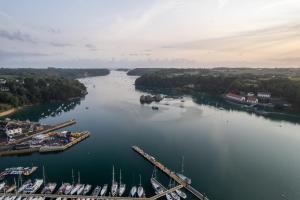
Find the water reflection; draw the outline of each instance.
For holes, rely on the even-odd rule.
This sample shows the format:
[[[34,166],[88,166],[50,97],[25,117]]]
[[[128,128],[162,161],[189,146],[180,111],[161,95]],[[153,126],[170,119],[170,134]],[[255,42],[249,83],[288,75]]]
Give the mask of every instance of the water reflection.
[[[37,105],[33,106],[24,107],[20,112],[17,112],[7,117],[22,120],[39,121],[48,117],[53,117],[62,115],[62,114],[70,111],[75,109],[75,107],[81,104],[81,99],[79,98],[68,101],[62,102],[55,102],[44,104]]]
[[[262,117],[269,120],[276,121],[281,121],[290,122],[295,124],[299,124],[300,122],[300,116],[299,114],[284,112],[277,112],[273,111],[265,112],[261,112],[251,109],[246,106],[229,102],[225,100],[221,97],[202,94],[190,94],[191,97],[194,102],[200,105],[204,105],[211,106],[220,110],[228,111],[229,112],[233,111],[244,112],[248,113],[250,115],[255,115],[259,117]],[[151,94],[151,95],[160,94],[166,95],[174,99],[179,99],[184,96],[186,96],[186,94],[182,92],[173,90],[174,89],[148,89],[136,86],[135,89],[140,92],[145,92]]]

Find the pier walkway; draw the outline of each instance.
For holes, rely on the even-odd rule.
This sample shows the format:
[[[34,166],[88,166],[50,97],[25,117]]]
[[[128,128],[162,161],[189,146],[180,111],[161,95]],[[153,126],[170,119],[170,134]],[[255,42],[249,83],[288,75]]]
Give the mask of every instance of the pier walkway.
[[[132,146],[133,150],[135,151],[147,160],[156,167],[162,171],[177,182],[180,185],[184,187],[189,191],[196,197],[201,200],[209,200],[207,197],[198,191],[194,188],[187,182],[178,176],[177,175],[177,174],[169,169],[160,162],[157,160],[152,156],[143,151],[142,149],[137,146]]]
[[[26,198],[33,197],[42,197],[52,199],[60,198],[65,199],[63,198],[70,199],[88,199],[88,198],[92,200],[138,200],[148,200],[153,198],[149,198],[127,197],[121,197],[103,196],[97,196],[79,195],[68,195],[50,194],[21,194],[11,193],[3,194],[5,193],[0,193],[0,196],[8,196],[10,197],[15,196],[28,197]]]

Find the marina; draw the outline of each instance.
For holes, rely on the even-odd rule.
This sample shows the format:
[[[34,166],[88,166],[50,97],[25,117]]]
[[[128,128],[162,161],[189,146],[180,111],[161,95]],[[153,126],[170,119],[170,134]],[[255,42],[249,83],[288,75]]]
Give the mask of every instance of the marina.
[[[43,168],[43,179],[28,180],[18,188],[16,184],[7,189],[3,189],[7,186],[5,182],[0,183],[0,192],[0,198],[9,197],[7,198],[17,197],[21,199],[33,198],[37,198],[76,199],[141,199],[158,199],[165,196],[169,200],[180,200],[180,196],[184,199],[186,198],[186,194],[179,190],[184,187],[190,191],[190,182],[171,171],[152,156],[146,153],[140,148],[136,146],[132,146],[133,149],[149,161],[154,164],[154,171],[150,180],[156,195],[151,197],[146,197],[146,194],[141,182],[141,175],[139,175],[139,187],[133,186],[130,191],[128,197],[122,197],[126,190],[126,184],[122,182],[122,173],[120,169],[119,185],[115,179],[115,167],[112,168],[112,178],[111,191],[108,196],[105,196],[109,187],[106,183],[102,188],[98,185],[93,189],[92,185],[88,184],[80,184],[80,174],[78,171],[78,182],[75,186],[74,181],[73,169],[72,174],[73,183],[62,183],[55,194],[57,183],[53,182],[46,183],[44,167]],[[157,168],[163,171],[171,178],[168,190],[156,179],[156,168]],[[193,194],[199,199],[204,200],[209,200],[194,188]],[[171,184],[172,180],[176,181],[178,185]]]

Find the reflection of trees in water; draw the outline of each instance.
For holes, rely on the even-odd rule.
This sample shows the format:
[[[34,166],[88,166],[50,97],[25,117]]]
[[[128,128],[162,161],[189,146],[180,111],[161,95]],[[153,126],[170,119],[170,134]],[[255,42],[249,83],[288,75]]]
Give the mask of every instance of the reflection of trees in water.
[[[61,115],[63,112],[67,112],[71,110],[75,109],[75,107],[81,103],[81,100],[82,99],[78,98],[73,100],[62,102],[55,102],[46,104],[42,104],[34,106],[27,107],[16,113],[8,117],[15,119],[23,120],[38,121],[45,118],[49,117],[53,117]]]
[[[187,95],[189,95],[190,95],[195,103],[205,105],[212,106],[221,110],[230,111],[235,111],[246,112],[250,114],[254,114],[257,116],[261,116],[266,119],[276,121],[284,121],[299,124],[300,122],[300,116],[299,114],[287,113],[281,112],[283,113],[275,112],[272,110],[267,111],[266,113],[262,112],[258,112],[264,110],[263,108],[257,108],[256,112],[253,108],[247,108],[247,107],[243,105],[236,103],[229,102],[225,100],[222,97],[218,96],[212,96],[204,94],[195,93],[191,93]],[[135,87],[136,91],[149,93],[153,95],[157,94],[161,94],[170,96],[176,98],[188,94],[181,91],[178,91],[174,89],[158,89],[154,88],[148,89],[150,88]]]

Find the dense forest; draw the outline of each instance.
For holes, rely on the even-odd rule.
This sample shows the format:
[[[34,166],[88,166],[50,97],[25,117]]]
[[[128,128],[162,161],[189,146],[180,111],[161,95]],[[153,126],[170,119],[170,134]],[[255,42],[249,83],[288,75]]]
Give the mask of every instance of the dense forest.
[[[129,70],[127,73],[127,75],[132,76],[141,76],[145,74],[152,73],[160,70],[163,68],[134,68],[136,69]]]
[[[43,69],[39,68],[0,68],[0,78],[3,77],[11,77],[9,76],[18,77],[60,77],[72,79],[88,77],[95,76],[102,76],[107,75],[111,72],[107,69],[97,69],[69,68],[47,68]]]
[[[253,93],[264,91],[272,93],[273,97],[289,102],[294,110],[300,110],[300,69],[290,69],[278,70],[274,69],[273,70],[268,69],[266,73],[247,73],[236,72],[230,71],[226,73],[223,69],[166,69],[151,73],[147,73],[135,80],[136,87],[159,88],[169,88],[192,93],[206,93],[216,95],[221,95],[227,92],[231,91],[239,93],[242,92],[246,93],[249,92],[255,92]]]
[[[57,68],[39,69],[33,69],[25,68],[14,69],[0,68],[0,78],[2,82],[0,84],[0,112],[16,107],[20,107],[20,106],[47,102],[51,101],[66,100],[79,97],[83,97],[87,92],[84,84],[75,79],[90,76],[101,76],[109,74],[109,70],[105,69],[61,69]]]

